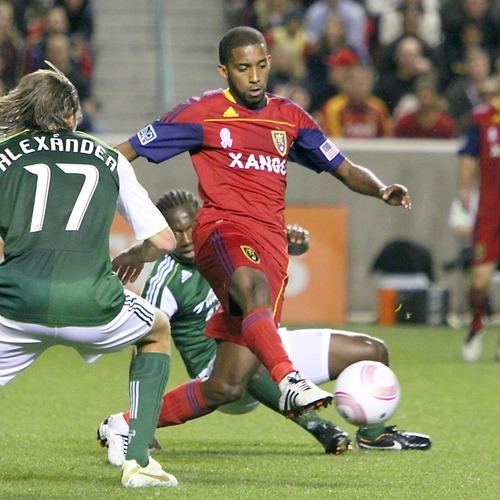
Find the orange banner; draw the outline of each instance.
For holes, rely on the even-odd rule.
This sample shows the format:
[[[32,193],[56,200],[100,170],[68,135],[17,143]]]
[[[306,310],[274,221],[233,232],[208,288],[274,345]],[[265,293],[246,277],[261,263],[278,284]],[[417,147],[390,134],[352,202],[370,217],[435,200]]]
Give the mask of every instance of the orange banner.
[[[326,327],[345,324],[347,313],[347,228],[348,212],[345,206],[333,206],[289,205],[286,210],[286,224],[298,224],[309,231],[310,249],[305,255],[290,258],[289,281],[286,291],[282,320],[282,325],[322,326]]]

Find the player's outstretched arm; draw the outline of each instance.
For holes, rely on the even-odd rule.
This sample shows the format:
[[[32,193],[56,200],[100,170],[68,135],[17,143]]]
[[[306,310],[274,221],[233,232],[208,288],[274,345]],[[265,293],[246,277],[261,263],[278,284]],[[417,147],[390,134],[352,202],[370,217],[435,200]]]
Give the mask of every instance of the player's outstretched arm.
[[[112,268],[117,274],[124,285],[130,282],[135,282],[143,268],[145,262],[151,262],[163,257],[166,253],[171,252],[175,249],[176,243],[175,238],[169,226],[159,233],[123,251],[112,260]]]
[[[352,163],[346,158],[342,163],[332,174],[351,190],[364,195],[375,197],[381,199],[387,204],[395,206],[402,206],[406,209],[411,209],[411,204],[409,192],[405,186],[398,184],[385,185],[372,171],[367,168]]]

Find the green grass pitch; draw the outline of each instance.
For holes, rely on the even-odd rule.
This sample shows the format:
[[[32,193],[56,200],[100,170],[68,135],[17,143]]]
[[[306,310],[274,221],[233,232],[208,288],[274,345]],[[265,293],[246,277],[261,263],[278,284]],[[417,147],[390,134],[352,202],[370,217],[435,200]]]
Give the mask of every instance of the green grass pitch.
[[[321,446],[298,426],[261,407],[246,416],[230,416],[218,412],[182,426],[157,430],[157,436],[164,449],[155,453],[155,458],[180,481],[176,489],[125,490],[119,483],[119,469],[107,464],[104,450],[98,447],[95,437],[96,427],[107,414],[126,408],[128,397],[127,375],[130,351],[104,357],[92,365],[86,365],[74,351],[61,348],[50,349],[27,371],[0,390],[0,499],[35,498],[115,499],[160,497],[204,499],[279,498],[414,499],[500,499],[500,363],[493,360],[498,327],[491,328],[486,337],[483,355],[479,363],[467,364],[460,359],[460,347],[465,331],[445,327],[350,325],[347,329],[372,334],[385,340],[390,350],[391,366],[397,374],[402,388],[402,398],[398,411],[391,421],[400,428],[431,434],[433,447],[427,452],[372,452],[355,450],[342,456],[325,455]],[[174,353],[169,389],[186,380],[186,374],[178,356]],[[331,406],[321,412],[322,416],[332,419],[354,435],[356,429],[342,420]]]

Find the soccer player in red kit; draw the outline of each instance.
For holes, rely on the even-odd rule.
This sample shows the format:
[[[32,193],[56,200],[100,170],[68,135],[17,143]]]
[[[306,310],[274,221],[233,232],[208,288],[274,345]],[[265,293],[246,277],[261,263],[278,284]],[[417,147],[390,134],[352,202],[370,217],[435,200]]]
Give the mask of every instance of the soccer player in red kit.
[[[182,103],[117,147],[130,161],[141,155],[156,164],[188,150],[199,180],[199,195],[203,201],[193,233],[196,265],[219,297],[222,307],[207,323],[206,335],[219,339],[219,349],[212,375],[204,381],[192,381],[178,388],[178,404],[172,408],[172,420],[183,421],[200,416],[214,408],[240,398],[248,382],[262,362],[283,392],[279,407],[286,416],[298,415],[305,409],[326,406],[333,397],[303,378],[293,367],[277,333],[287,276],[288,258],[284,216],[286,179],[289,159],[318,173],[325,172],[337,178],[353,191],[381,199],[390,204],[410,208],[409,194],[405,187],[397,184],[386,186],[368,169],[351,163],[323,133],[307,113],[288,99],[266,93],[271,60],[262,34],[253,28],[237,27],[226,33],[220,41],[218,73],[228,82],[228,89],[211,91]],[[142,265],[130,259],[129,266],[117,270],[124,282],[135,278]]]
[[[484,337],[489,299],[489,290],[493,274],[500,260],[500,213],[498,206],[500,195],[500,86],[497,80],[492,79],[488,83],[494,87],[495,92],[491,100],[474,108],[469,126],[466,132],[464,142],[459,151],[459,197],[465,209],[470,210],[470,191],[475,178],[479,178],[479,202],[473,236],[473,259],[469,303],[472,319],[469,332],[462,347],[462,355],[465,360],[471,362],[477,361],[481,355],[482,343]],[[500,345],[497,345],[496,357],[500,360]]]

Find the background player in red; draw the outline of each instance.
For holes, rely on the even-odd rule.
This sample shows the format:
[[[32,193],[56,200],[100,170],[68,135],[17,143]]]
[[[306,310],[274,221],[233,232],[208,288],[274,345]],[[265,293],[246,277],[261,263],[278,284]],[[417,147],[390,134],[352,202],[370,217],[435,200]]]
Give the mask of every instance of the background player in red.
[[[388,204],[410,208],[409,194],[405,187],[397,184],[386,186],[369,170],[350,162],[324,134],[310,116],[290,100],[266,93],[271,60],[262,33],[248,27],[237,27],[226,33],[220,41],[218,73],[227,81],[229,88],[207,92],[200,98],[189,99],[117,147],[130,161],[142,155],[157,164],[188,150],[199,180],[199,195],[203,201],[193,233],[196,264],[219,298],[223,308],[207,323],[206,335],[219,340],[219,350],[209,384],[193,381],[178,389],[177,419],[185,420],[204,414],[208,409],[239,399],[252,375],[261,363],[269,370],[272,379],[279,384],[282,395],[279,406],[286,416],[299,415],[304,409],[329,404],[332,396],[304,379],[294,368],[288,357],[277,332],[287,278],[288,255],[284,216],[287,161],[291,160],[318,173],[328,172],[355,192],[381,199]],[[124,282],[135,278],[143,265],[132,260],[119,272]]]
[[[459,197],[465,209],[469,211],[471,202],[471,189],[477,176],[479,184],[479,200],[473,238],[473,259],[469,303],[472,319],[469,332],[462,347],[462,355],[465,360],[471,362],[477,361],[481,354],[489,302],[489,290],[493,274],[500,259],[500,213],[497,202],[500,198],[500,87],[497,80],[492,80],[491,84],[495,86],[496,91],[490,102],[485,103],[474,108],[470,123],[466,133],[464,142],[459,151]],[[497,348],[496,358],[500,360],[500,344]]]

